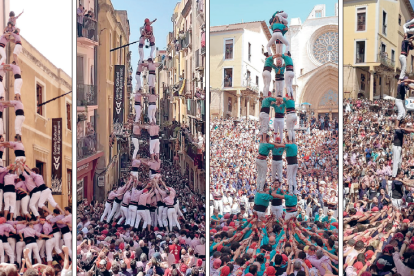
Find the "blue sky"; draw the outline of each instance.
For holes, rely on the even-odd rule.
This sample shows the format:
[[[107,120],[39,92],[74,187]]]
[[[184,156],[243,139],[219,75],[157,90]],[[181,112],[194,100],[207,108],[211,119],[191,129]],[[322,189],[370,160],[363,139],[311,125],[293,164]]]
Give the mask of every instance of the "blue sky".
[[[273,13],[280,9],[287,12],[290,18],[295,18],[300,17],[303,23],[316,4],[326,4],[326,16],[335,16],[335,3],[338,3],[338,0],[296,0],[292,1],[286,0],[262,0],[258,1],[250,0],[210,0],[210,25],[214,26],[253,21],[258,21],[265,20],[267,23]]]
[[[139,29],[144,23],[145,18],[149,18],[152,22],[157,17],[157,21],[152,25],[154,30],[155,40],[155,45],[161,50],[166,49],[167,41],[167,36],[170,31],[172,31],[173,26],[171,20],[174,9],[178,1],[172,0],[157,0],[152,2],[141,0],[112,0],[112,4],[116,10],[127,10],[131,29],[130,42],[138,41],[140,36]],[[138,47],[138,42],[130,46],[130,51],[132,51],[132,56],[131,60],[133,69],[134,71],[133,76],[135,76],[135,72],[139,58]],[[150,53],[150,48],[144,48],[144,59],[148,58]]]

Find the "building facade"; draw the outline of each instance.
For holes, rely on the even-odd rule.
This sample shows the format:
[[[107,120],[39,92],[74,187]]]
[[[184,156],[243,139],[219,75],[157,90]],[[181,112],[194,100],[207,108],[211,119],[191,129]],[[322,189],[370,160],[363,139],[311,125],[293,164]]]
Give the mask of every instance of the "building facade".
[[[33,46],[22,37],[23,50],[18,59],[22,73],[23,85],[21,89],[22,93],[22,101],[25,112],[25,119],[22,129],[22,142],[25,148],[26,163],[30,168],[37,167],[44,179],[47,186],[51,188],[55,199],[59,206],[68,206],[72,204],[72,112],[72,94],[67,92],[72,91],[72,78],[63,71],[55,66],[47,59]],[[52,181],[52,153],[56,153],[52,149],[52,142],[60,135],[62,148],[59,162],[61,173],[61,181],[57,180]],[[14,127],[15,113],[14,108],[9,108],[3,113],[5,128],[5,141],[14,141],[15,131]],[[14,78],[11,71],[5,75],[5,100],[14,100]],[[15,162],[15,156],[13,150],[6,150],[3,159],[5,166]],[[6,49],[7,57],[6,63],[13,61],[13,51],[15,44],[11,41]],[[52,127],[52,119],[61,119],[60,133],[54,131]],[[59,98],[40,107],[37,105],[56,97]]]
[[[182,0],[176,4],[172,16],[173,28],[167,38],[168,43],[166,51],[157,51],[161,64],[157,71],[157,91],[160,96],[158,104],[158,117],[162,130],[161,150],[166,157],[178,163],[183,177],[189,178],[190,188],[197,193],[204,193],[206,185],[205,178],[205,130],[206,126],[205,121],[206,112],[205,99],[206,84],[205,79],[205,64],[206,60],[205,49],[205,0]]]
[[[97,113],[94,118],[98,144],[103,153],[98,159],[95,170],[94,189],[93,195],[95,199],[101,201],[105,199],[109,190],[114,186],[118,185],[122,175],[122,171],[126,171],[128,166],[128,158],[125,159],[129,153],[129,141],[124,134],[122,124],[127,122],[127,118],[129,114],[130,106],[128,91],[131,92],[130,73],[130,56],[129,47],[125,47],[111,52],[110,50],[129,43],[130,30],[129,23],[126,11],[119,11],[115,10],[110,0],[98,0],[98,13],[97,20],[98,24],[97,53],[95,63],[97,70],[96,75],[97,95]],[[117,98],[122,96],[122,118],[119,119],[119,123],[114,123],[114,112],[119,112],[114,107],[115,96],[114,89],[115,84],[122,94],[117,94]],[[119,84],[115,83],[115,74],[121,75]],[[119,69],[118,65],[122,65],[124,67]]]
[[[271,36],[269,29],[264,21],[259,21],[219,26],[210,27],[210,117],[229,117],[254,116],[258,118],[260,107],[260,100],[263,95],[263,83],[262,72],[264,67],[266,46]],[[272,80],[274,80],[274,73],[272,69]],[[276,47],[272,47],[274,52]]]
[[[344,0],[344,25],[349,27],[344,28],[344,35],[347,39],[344,40],[344,98],[367,98],[369,99],[382,98],[387,95],[392,96],[396,95],[397,80],[396,75],[399,75],[401,71],[401,66],[398,60],[401,50],[401,44],[404,37],[403,25],[414,17],[414,13],[413,8],[409,0],[390,1],[386,0],[377,0],[373,1],[361,0]],[[414,53],[411,52],[407,58],[407,72],[409,76],[413,76],[414,57]]]
[[[293,85],[297,109],[301,114],[306,115],[308,112],[316,117],[329,115],[329,117],[338,119],[338,104],[339,96],[338,85],[339,73],[338,69],[339,53],[338,12],[338,3],[335,6],[335,16],[326,17],[326,10],[325,5],[316,5],[310,13],[306,20],[302,23],[300,18],[292,18],[286,36],[290,43],[295,75]],[[301,105],[307,103],[311,105]]]

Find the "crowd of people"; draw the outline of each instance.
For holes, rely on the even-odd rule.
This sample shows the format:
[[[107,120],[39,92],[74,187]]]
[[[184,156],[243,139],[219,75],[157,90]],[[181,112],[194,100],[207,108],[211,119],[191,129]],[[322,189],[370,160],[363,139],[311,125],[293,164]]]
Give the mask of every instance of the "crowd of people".
[[[206,229],[205,220],[206,213],[205,196],[194,193],[190,188],[189,178],[183,177],[184,172],[178,165],[160,153],[159,127],[156,120],[156,100],[157,96],[154,92],[155,68],[158,64],[152,62],[153,49],[146,63],[143,59],[143,43],[149,39],[151,48],[156,44],[151,23],[147,18],[141,31],[139,50],[140,58],[136,75],[137,85],[135,91],[135,114],[128,122],[132,148],[130,174],[120,179],[108,194],[106,202],[84,200],[77,208],[77,275],[124,275],[128,276],[145,275],[205,275],[206,242],[205,233]],[[141,112],[144,104],[141,97],[148,97],[148,124],[144,119]],[[146,66],[149,74],[146,85],[142,85],[141,73]],[[141,92],[148,89],[148,93]]]
[[[414,157],[413,144],[414,121],[412,116],[401,116],[397,103],[391,100],[375,100],[358,99],[354,100],[345,100],[344,105],[345,114],[344,123],[344,209],[344,262],[346,275],[406,275],[414,274],[414,247],[411,240],[413,228]]]

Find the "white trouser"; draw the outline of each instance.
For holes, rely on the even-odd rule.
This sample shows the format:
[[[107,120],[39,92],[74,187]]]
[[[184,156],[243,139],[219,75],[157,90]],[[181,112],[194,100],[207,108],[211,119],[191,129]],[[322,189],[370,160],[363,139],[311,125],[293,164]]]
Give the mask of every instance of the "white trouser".
[[[393,199],[392,197],[391,201],[392,199],[392,203],[393,207],[394,207],[398,210],[402,210],[401,209],[403,205],[403,200],[401,199]]]
[[[155,211],[151,211],[150,213],[151,219],[151,224],[153,227],[157,227],[158,218],[157,211],[156,209]]]
[[[159,139],[150,139],[150,154],[159,154],[160,150],[160,144]]]
[[[289,137],[289,140],[294,142],[295,140],[295,129],[294,131],[295,124],[297,120],[297,116],[295,112],[291,112],[293,113],[288,113],[286,116],[286,123],[287,133]]]
[[[259,118],[260,124],[260,130],[259,134],[261,135],[268,132],[269,130],[269,114],[265,112],[260,112]]]
[[[14,216],[13,216],[16,220],[17,216],[18,216],[22,215],[20,213],[21,205],[21,201],[16,199],[15,208]]]
[[[295,218],[297,216],[297,212],[292,212],[290,213],[286,212],[285,217],[285,221],[287,221],[292,218]]]
[[[28,209],[30,198],[31,197],[27,195],[26,197],[25,195],[25,197],[21,199],[21,205],[22,215],[26,215],[29,214]]]
[[[138,226],[136,226],[137,229],[139,225],[138,214],[140,217],[144,221],[143,228],[144,229],[145,229],[149,223],[150,222],[150,218],[147,217],[147,213],[146,211],[148,210],[137,210],[137,218]]]
[[[134,146],[133,159],[135,159],[139,149],[139,140],[136,138],[132,138],[132,142]]]
[[[276,54],[282,54],[283,50],[283,43],[276,43]]]
[[[121,206],[121,218],[118,222],[119,225],[123,225],[122,224],[128,217],[128,208],[123,206]]]
[[[0,190],[0,212],[3,211],[3,192],[4,194],[3,190]]]
[[[262,192],[264,188],[266,180],[267,172],[267,161],[265,158],[264,160],[256,158],[257,180],[257,192]]]
[[[157,216],[158,224],[161,228],[162,226],[163,228],[164,224],[162,220],[162,218],[164,211],[164,206],[158,206],[158,218]]]
[[[53,247],[57,254],[63,253],[62,252],[62,250],[60,245],[61,237],[61,232],[57,232],[52,235],[55,237],[51,238],[54,240]]]
[[[150,211],[151,210],[147,209],[145,211],[148,221],[148,225],[152,225],[152,220],[151,216]]]
[[[8,211],[10,211],[10,213],[14,213],[15,212],[16,200],[16,193],[14,192],[5,192],[4,195],[4,199],[5,209],[3,210]]]
[[[121,207],[121,203],[119,203],[119,207],[116,212],[114,216],[113,215],[113,220],[115,221],[119,218],[120,218],[122,214]]]
[[[1,66],[4,62],[5,64],[6,58],[6,52],[4,47],[0,47],[0,56],[1,54],[0,64]]]
[[[288,164],[287,167],[287,177],[289,189],[289,193],[295,192],[293,193],[297,193],[296,176],[298,168],[298,164]]]
[[[138,228],[141,220],[141,218],[144,222],[144,217],[142,217],[143,214],[138,212],[138,209],[136,213],[135,224],[135,228]]]
[[[152,45],[151,48],[150,56],[153,60],[154,56],[153,56],[155,49],[155,45]]]
[[[15,133],[21,135],[22,135],[22,126],[25,119],[25,116],[19,115],[20,116],[16,116],[15,121]]]
[[[13,54],[18,55],[22,53],[23,49],[21,44],[16,44],[14,48]]]
[[[46,240],[41,239],[37,239],[36,242],[38,246],[40,257],[43,258],[41,259],[46,258],[46,250],[45,243],[46,245]]]
[[[220,215],[222,215],[224,210],[223,201],[221,200],[214,200],[214,205],[215,209],[217,209],[218,210]]]
[[[179,202],[177,199],[177,202],[174,206],[174,207],[176,211],[177,215],[182,217],[184,216],[179,207]],[[177,219],[177,223],[178,225],[178,221]]]
[[[277,17],[279,21],[279,23],[281,23],[285,25],[288,25],[288,22],[286,18],[288,17],[288,14],[285,12],[281,12],[275,15],[275,17]]]
[[[19,157],[15,157],[15,162],[18,163],[25,163],[26,161],[26,157],[24,156],[17,156]]]
[[[259,220],[264,220],[266,215],[266,212],[263,212],[254,210],[254,213],[255,211],[257,215]]]
[[[406,115],[406,112],[403,100],[399,99],[395,99],[395,105],[396,105],[398,110],[398,114],[397,119],[399,120],[403,119]]]
[[[276,94],[277,96],[281,96],[282,98],[283,94],[284,84],[284,80],[276,80]],[[280,45],[282,44],[277,44]]]
[[[156,105],[149,105],[148,108],[148,116],[150,124],[152,122],[154,122],[156,125],[156,119],[155,115],[156,111]]]
[[[283,142],[284,136],[284,132],[283,134],[284,128],[284,123],[285,119],[283,118],[274,118],[274,132],[277,133],[275,132],[279,133],[279,137],[281,138],[281,142]]]
[[[135,122],[138,122],[141,116],[141,113],[142,109],[141,105],[135,105],[136,116],[135,117]]]
[[[126,223],[128,225],[132,226],[134,225],[137,211],[137,206],[133,205],[129,205],[128,217]]]
[[[285,84],[287,89],[287,94],[290,96],[294,96],[293,93],[293,89],[292,84],[293,86],[293,80],[295,75],[293,71],[286,71],[284,76],[285,80]]]
[[[393,145],[393,150],[392,148],[393,154],[393,158],[392,160],[393,162],[392,177],[396,177],[397,175],[398,169],[401,168],[402,162],[402,148],[401,146],[397,146]]]
[[[140,58],[139,63],[143,62],[144,58],[144,51],[143,47],[139,47],[139,54]]]
[[[176,208],[168,208],[168,217],[170,229],[171,232],[174,226],[177,226],[180,230],[180,225],[179,225],[177,217],[177,213],[175,209]]]
[[[0,118],[0,135],[3,135],[4,133],[4,129],[3,120],[4,119]],[[0,88],[2,86],[1,82],[0,84]]]
[[[276,178],[276,173],[278,177],[277,178],[281,184],[282,182],[283,184],[283,161],[281,160],[275,161],[277,160],[272,160],[272,183]]]
[[[4,97],[5,95],[4,86],[3,82],[0,82],[0,97]]]
[[[148,86],[153,87],[155,87],[155,74],[148,74]]]
[[[9,263],[13,264],[15,259],[14,258],[14,253],[9,243],[0,242],[0,254],[1,262],[4,263],[5,261],[5,254],[7,254],[9,258]]]
[[[39,216],[38,209],[38,203],[40,198],[41,192],[39,191],[34,193],[31,196],[29,204],[29,207],[35,217],[37,217]]]
[[[135,178],[136,176],[137,181],[139,176],[139,175],[138,171],[131,171],[131,173]]]
[[[46,189],[42,191],[40,197],[38,206],[40,207],[38,208],[42,208],[45,206],[45,202],[48,201],[50,205],[54,208],[58,205],[54,199],[52,193],[51,189],[50,188],[46,188]]]
[[[107,202],[105,203],[105,207],[103,215],[101,217],[100,221],[103,222],[105,217],[105,216],[109,215],[109,214],[111,211],[111,204]]]
[[[136,87],[136,91],[137,91],[142,87],[141,80],[141,75],[136,74],[135,77],[137,83]],[[137,70],[138,72],[138,69]]]
[[[16,256],[16,239],[14,238],[9,238],[7,239],[9,246],[10,244],[10,247],[12,251],[13,256],[17,257]]]
[[[16,94],[20,94],[21,96],[21,90],[23,83],[23,82],[22,78],[17,78],[19,79],[15,79],[14,84],[14,93]]]
[[[269,96],[268,93],[270,88],[271,78],[271,72],[267,70],[264,70],[262,73],[263,80],[264,84],[263,93],[263,97],[267,97]]]
[[[115,199],[113,202],[113,206],[109,215],[106,220],[109,223],[111,221],[112,217],[114,217],[118,210],[120,205],[119,203],[115,202]]]
[[[31,260],[32,255],[32,251],[34,253],[34,257],[40,265],[42,263],[41,260],[39,252],[39,250],[38,246],[36,242],[32,242],[32,243],[26,245],[26,249],[27,248],[30,250],[28,256],[29,254],[29,260]]]
[[[272,35],[272,36],[267,45],[267,49],[269,56],[272,55],[271,48],[271,46],[275,43],[277,39],[281,41],[286,47],[285,52],[286,54],[289,50],[289,43],[287,39],[283,36],[282,32],[274,32]]]
[[[276,218],[276,220],[280,219],[282,217],[283,213],[283,206],[281,205],[279,206],[272,206],[271,209],[272,213]]]
[[[168,229],[168,208],[166,207],[163,208],[162,216],[162,220],[164,227],[167,227]]]
[[[72,258],[72,233],[70,232],[66,233],[65,233],[62,238],[63,238],[64,243],[66,247],[68,247],[69,258]]]
[[[25,242],[24,241],[20,241],[16,243],[16,260],[19,264],[21,267],[22,256],[23,250],[26,246]]]
[[[399,79],[402,80],[403,80],[406,74],[406,68],[407,56],[401,54],[399,57],[399,59],[401,66],[401,73]]]

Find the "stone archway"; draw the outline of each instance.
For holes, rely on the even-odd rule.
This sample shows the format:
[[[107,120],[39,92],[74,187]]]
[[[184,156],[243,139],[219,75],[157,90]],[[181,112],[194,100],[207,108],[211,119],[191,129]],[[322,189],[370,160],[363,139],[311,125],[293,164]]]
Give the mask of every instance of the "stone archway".
[[[337,113],[339,109],[338,100],[339,102],[338,85],[338,78],[339,74],[337,65],[332,63],[328,63],[323,65],[316,70],[312,74],[308,79],[297,102],[299,104],[307,102],[311,104],[311,109],[316,113],[328,113],[331,111]]]

